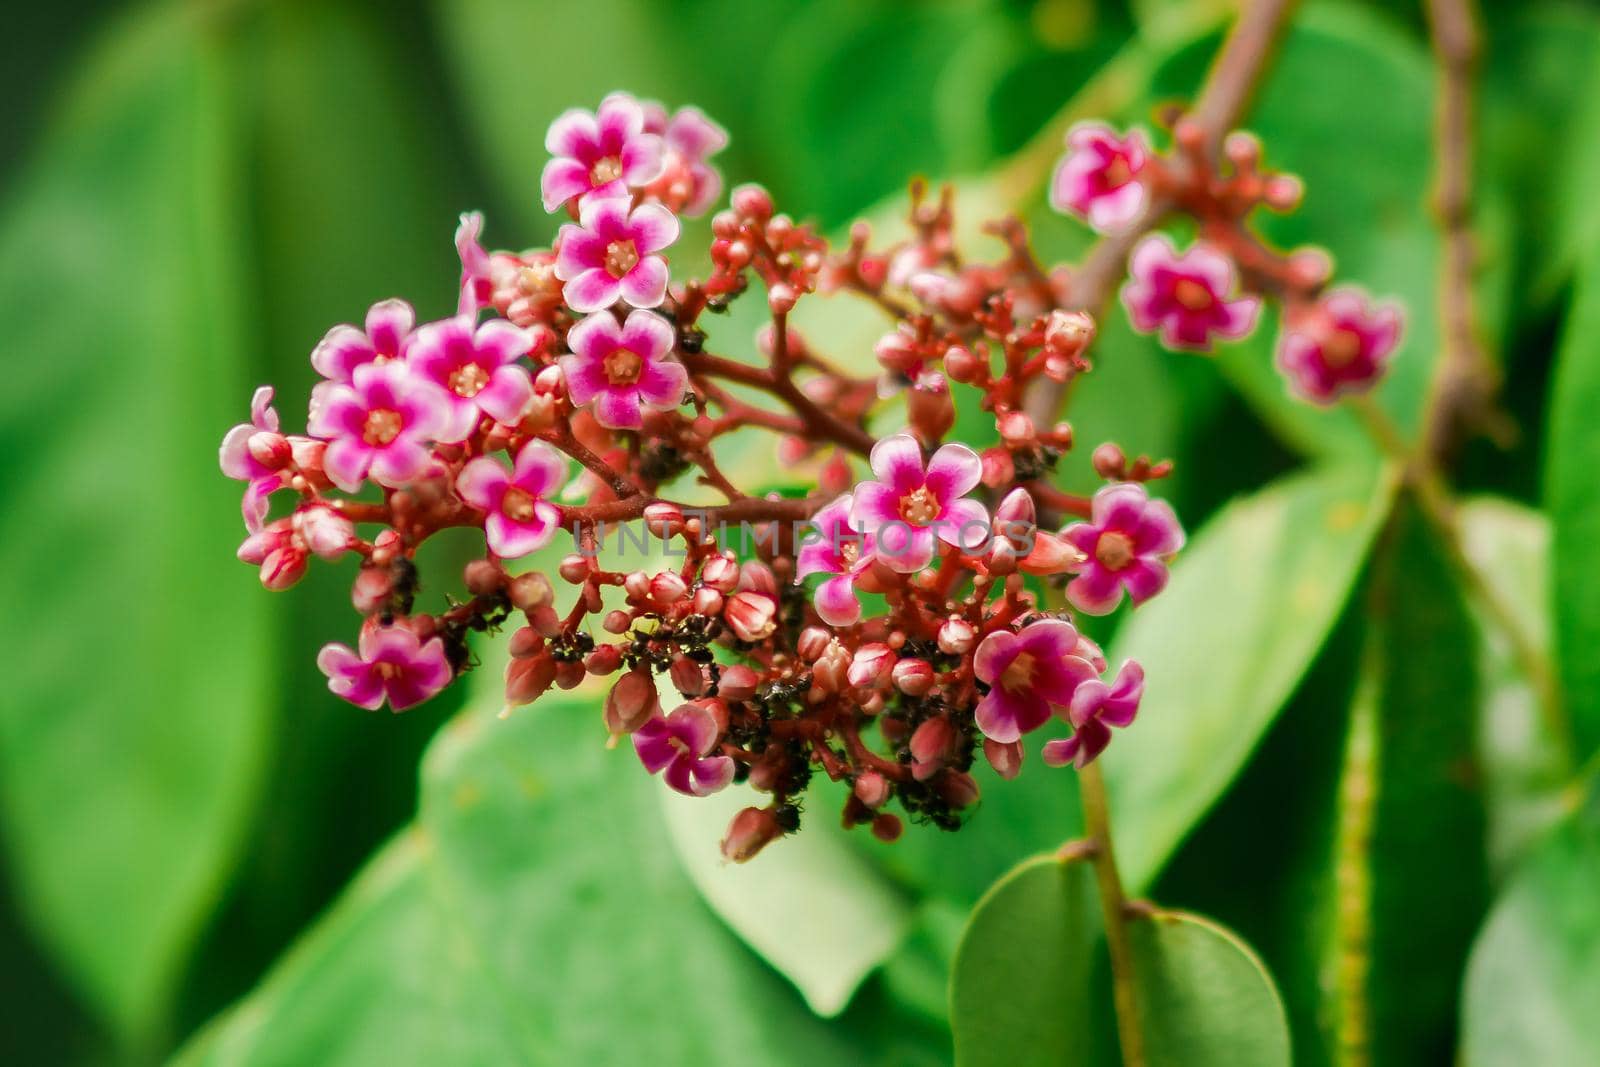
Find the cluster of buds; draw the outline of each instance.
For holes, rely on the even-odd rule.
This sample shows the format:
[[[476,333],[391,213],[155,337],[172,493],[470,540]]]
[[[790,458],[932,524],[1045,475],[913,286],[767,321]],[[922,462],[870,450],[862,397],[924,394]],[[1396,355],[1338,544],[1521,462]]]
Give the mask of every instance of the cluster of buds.
[[[1069,300],[1072,271],[1044,269],[1015,218],[987,224],[1005,251],[994,263],[963,260],[954,248],[952,196],[913,186],[910,239],[881,248],[859,223],[842,249],[776,209],[764,189],[742,185],[713,219],[709,276],[673,282],[666,261],[683,216],[710,210],[722,187],[709,158],[727,142],[724,132],[694,108],[674,113],[620,93],[559,117],[548,132],[543,205],[567,217],[551,249],[491,253],[481,245],[482,216],[464,215],[455,238],[462,274],[455,315],[419,326],[411,305],[395,298],[373,305],[362,326],[336,325],[315,348],[307,435],[283,434],[267,387],[221,445],[222,470],[245,483],[243,558],[272,590],[294,585],[312,557],[359,559],[351,600],[364,619],[355,647],[330,643],[318,658],[333,692],[366,709],[421,704],[474,665],[468,635],[510,628],[505,710],[604,677],[603,728],[675,791],[702,796],[740,781],[770,798],[735,817],[722,848],[737,861],[797,827],[806,789],[816,772],[851,784],[842,819],[890,842],[910,819],[956,829],[978,800],[977,759],[1009,779],[1023,768],[1025,735],[1059,724],[1040,754],[1047,765],[1086,765],[1135,717],[1145,679],[1136,661],[1112,667],[1074,620],[1158,595],[1185,536],[1171,508],[1148,492],[1172,464],[1128,457],[1109,441],[1094,450],[1099,483],[1074,494],[1056,484],[1054,467],[1075,442],[1069,423],[1039,424],[1029,398],[1089,371],[1095,319]],[[1229,148],[1237,173],[1226,182],[1200,170],[1197,154],[1164,163],[1142,140],[1077,130],[1056,184],[1057,202],[1103,229],[1128,224],[1167,203],[1186,203],[1203,219],[1289,201],[1289,179],[1257,176],[1245,153]],[[1137,249],[1125,297],[1136,323],[1187,347],[1249,327],[1256,303],[1233,295],[1233,260],[1206,244],[1181,255],[1156,236]],[[1358,358],[1382,359],[1368,308],[1334,292],[1290,314],[1293,366],[1327,366],[1357,335]],[[790,320],[796,304],[814,298],[870,300],[887,318],[874,353],[820,353]],[[753,428],[771,433],[784,464],[806,471],[818,489],[806,496],[749,495],[718,466],[726,435]],[[417,610],[417,548],[451,527],[481,529],[485,554],[465,567],[464,593],[437,614]],[[753,282],[765,290],[768,316],[747,359],[710,352],[702,318],[745,298]],[[958,402],[993,418],[993,444],[981,451],[948,439]],[[507,567],[561,538],[572,548],[549,572]],[[897,420],[903,428],[879,437],[867,427]]]

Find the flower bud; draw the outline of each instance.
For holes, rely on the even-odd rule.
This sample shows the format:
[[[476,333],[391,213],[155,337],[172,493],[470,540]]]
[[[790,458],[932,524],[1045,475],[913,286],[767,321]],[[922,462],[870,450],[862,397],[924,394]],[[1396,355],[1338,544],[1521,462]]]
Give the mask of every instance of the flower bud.
[[[707,559],[701,567],[701,581],[703,585],[722,593],[732,593],[739,584],[740,569],[736,561],[727,555],[719,555]]]
[[[622,659],[621,649],[615,644],[601,644],[583,658],[584,666],[589,674],[600,676],[609,675],[619,669]]]
[[[893,813],[883,812],[878,814],[873,818],[870,829],[874,837],[885,843],[892,843],[899,839],[903,831],[903,821]]]
[[[737,593],[727,600],[723,610],[723,618],[739,640],[747,643],[763,640],[775,631],[776,601],[770,596],[747,591]]]
[[[982,483],[992,489],[999,489],[1009,485],[1015,480],[1015,464],[1010,452],[1003,448],[990,448],[981,453],[982,475]]]
[[[984,754],[990,764],[1003,779],[1013,779],[1020,773],[1023,757],[1023,749],[1019,740],[1004,744],[985,737],[983,744]]]
[[[1016,550],[1010,541],[1004,537],[996,537],[991,540],[988,552],[984,556],[984,568],[992,575],[1003,577],[1015,573],[1019,562]]]
[[[262,466],[274,471],[280,470],[293,460],[293,449],[288,439],[282,434],[272,431],[257,431],[246,440],[246,447],[251,457]]]
[[[972,624],[957,616],[951,616],[941,625],[936,637],[938,648],[947,654],[961,656],[971,651],[975,642],[976,632]]]
[[[562,559],[558,567],[558,574],[565,581],[572,584],[578,584],[584,582],[590,575],[590,560],[579,554],[574,553],[566,556]]]
[[[294,518],[298,533],[308,548],[319,557],[331,560],[343,555],[356,539],[356,530],[353,522],[333,509],[324,505],[308,505],[297,509]]]
[[[736,664],[722,669],[717,686],[718,695],[727,700],[736,702],[749,699],[756,694],[760,678],[754,670],[746,665]]]
[[[1031,549],[1026,556],[1018,561],[1019,568],[1029,574],[1045,575],[1058,574],[1075,564],[1082,562],[1085,557],[1082,552],[1059,536],[1040,531],[1034,535]]]
[[[281,591],[294,585],[303,577],[307,567],[308,557],[304,551],[291,545],[276,550],[268,554],[261,564],[260,579],[264,587],[273,591]]]
[[[1126,468],[1126,456],[1120,447],[1113,442],[1105,442],[1095,448],[1091,457],[1093,468],[1100,477],[1109,480],[1117,480],[1124,477]]]
[[[955,411],[948,385],[942,376],[937,374],[924,374],[908,392],[908,419],[913,432],[926,444],[931,445],[939,442],[955,423]]]
[[[862,772],[856,777],[853,788],[854,796],[869,808],[876,809],[888,801],[891,791],[889,783],[883,775],[876,771],[869,770]]]
[[[775,575],[768,565],[759,561],[749,561],[741,567],[738,589],[761,594],[775,598],[778,593],[778,585]]]
[[[552,586],[547,576],[541,572],[527,572],[512,579],[507,590],[511,604],[517,610],[526,612],[540,607],[552,605],[554,596]]]
[[[785,315],[792,311],[797,301],[798,295],[794,287],[785,283],[778,283],[770,287],[768,294],[768,302],[770,311],[775,315]]]
[[[660,708],[655,682],[648,668],[636,667],[622,675],[607,695],[604,710],[604,720],[609,731],[614,735],[632,732],[660,712]]]
[[[555,673],[555,683],[561,690],[570,690],[581,684],[587,675],[582,662],[568,660],[557,662]]]
[[[921,659],[909,658],[901,660],[894,665],[891,673],[893,684],[902,692],[913,697],[919,697],[927,694],[932,688],[935,682],[935,673],[929,663]]]
[[[1077,357],[1093,340],[1096,330],[1095,319],[1086,312],[1057,309],[1050,314],[1045,326],[1045,343],[1056,353],[1070,357]]]
[[[1025,488],[1018,487],[1006,495],[996,509],[994,516],[998,528],[1003,530],[1009,524],[1022,524],[1030,527],[1036,525],[1037,521],[1036,507],[1032,497]]]
[[[746,807],[733,818],[721,843],[722,854],[729,861],[742,863],[752,858],[771,842],[781,836],[783,832],[771,808]]]
[[[926,781],[942,769],[956,739],[956,735],[947,718],[941,715],[926,720],[918,726],[912,735],[909,746],[913,761],[913,777],[919,781]]]
[[[698,696],[705,691],[707,681],[704,667],[688,657],[680,655],[674,658],[670,664],[669,675],[673,688],[683,695],[690,697]]]
[[[941,776],[936,786],[940,795],[952,808],[959,809],[969,807],[979,799],[979,789],[976,782],[970,774],[951,770]]]
[[[762,186],[752,183],[737,186],[732,192],[730,200],[733,211],[741,217],[764,221],[770,218],[774,210],[771,196]]]
[[[692,603],[692,609],[695,614],[714,618],[722,612],[724,605],[723,595],[714,589],[703,587],[696,591]]]
[[[835,693],[845,688],[847,671],[850,665],[849,654],[836,642],[830,642],[829,646],[821,657],[813,665],[812,678],[814,687],[825,693]]]
[[[1023,411],[1009,411],[997,421],[997,428],[1003,440],[1014,446],[1029,445],[1035,440],[1035,429],[1032,419]]]
[[[644,511],[644,517],[647,527],[651,533],[660,538],[668,538],[674,536],[683,530],[684,517],[681,508],[671,502],[657,501],[647,506]]]
[[[828,631],[818,626],[811,626],[802,631],[797,641],[796,650],[800,658],[807,663],[813,663],[825,653],[832,642],[832,637]]]
[[[393,593],[394,585],[393,575],[387,566],[363,566],[359,571],[352,587],[351,598],[356,611],[363,615],[370,615],[378,611]]]
[[[514,658],[526,658],[532,656],[542,647],[543,639],[532,627],[524,626],[514,631],[509,640],[508,645],[509,654]]]
[[[507,665],[505,673],[505,698],[508,704],[515,706],[532,702],[549,689],[556,677],[557,663],[547,653],[523,658],[513,658]]]
[[[981,361],[966,347],[959,345],[953,345],[944,353],[944,368],[949,377],[957,382],[970,383],[980,377]]]
[[[671,571],[663,571],[652,578],[649,585],[649,596],[658,604],[664,606],[673,604],[685,597],[687,590],[686,582],[676,573]]]
[[[548,638],[553,638],[561,634],[563,630],[563,622],[552,605],[543,605],[527,613],[530,625],[542,635]]]
[[[495,563],[487,559],[476,559],[468,562],[464,569],[463,582],[468,591],[477,596],[489,595],[499,590],[505,579],[504,571]]]
[[[865,689],[878,688],[889,684],[891,671],[897,659],[887,644],[875,642],[864,645],[856,652],[848,669],[847,678],[851,686]]]
[[[823,465],[818,476],[819,491],[828,496],[836,496],[848,490],[853,482],[848,460],[842,450],[836,450]]]
[[[635,600],[642,600],[650,595],[650,577],[642,571],[634,571],[626,575],[623,582],[623,589],[629,598]]]

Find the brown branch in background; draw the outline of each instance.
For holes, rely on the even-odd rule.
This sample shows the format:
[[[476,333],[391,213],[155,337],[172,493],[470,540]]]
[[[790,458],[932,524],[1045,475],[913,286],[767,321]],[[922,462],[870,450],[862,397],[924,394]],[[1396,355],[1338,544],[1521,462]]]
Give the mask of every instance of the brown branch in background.
[[[1437,65],[1438,81],[1435,118],[1436,172],[1432,201],[1444,244],[1439,297],[1442,348],[1427,404],[1422,446],[1428,463],[1447,464],[1470,432],[1484,431],[1504,441],[1509,432],[1505,418],[1493,409],[1501,372],[1480,343],[1471,287],[1478,257],[1472,232],[1474,143],[1474,86],[1482,45],[1475,0],[1428,0],[1427,7]]]
[[[1241,12],[1218,53],[1188,119],[1200,125],[1206,154],[1213,158],[1224,136],[1242,120],[1296,0],[1252,0]],[[1152,203],[1139,223],[1127,231],[1101,238],[1080,266],[1072,272],[1063,304],[1099,315],[1126,269],[1127,259],[1137,241],[1162,221],[1170,205],[1160,201]],[[1058,417],[1066,386],[1044,378],[1028,399],[1028,411],[1037,423],[1048,424]]]

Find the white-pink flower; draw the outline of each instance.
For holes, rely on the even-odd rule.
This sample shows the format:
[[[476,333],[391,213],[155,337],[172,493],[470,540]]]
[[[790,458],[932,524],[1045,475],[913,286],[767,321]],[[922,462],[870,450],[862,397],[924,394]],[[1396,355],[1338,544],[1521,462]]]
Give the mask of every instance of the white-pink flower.
[[[530,374],[517,360],[532,349],[532,340],[527,332],[504,319],[491,319],[475,326],[471,316],[458,316],[424,325],[417,331],[407,349],[407,363],[418,376],[438,386],[445,397],[450,417],[436,439],[452,443],[467,438],[484,414],[500,422],[516,423],[534,395]]]
[[[331,481],[346,492],[356,492],[368,475],[384,486],[401,487],[421,475],[430,463],[429,443],[440,439],[450,422],[450,400],[438,386],[416,374],[405,362],[366,363],[355,368],[351,383],[330,383],[310,421],[310,433],[330,441],[323,457],[323,469]]]
[[[871,538],[855,528],[850,521],[852,497],[846,494],[819,510],[811,521],[821,534],[821,539],[804,541],[799,547],[796,558],[796,579],[802,579],[813,574],[827,574],[831,576],[818,587],[813,601],[819,616],[831,626],[852,626],[861,616],[861,606],[855,591],[855,582],[871,565],[874,547]]]
[[[369,363],[393,360],[401,357],[415,324],[415,314],[411,304],[401,299],[393,298],[373,304],[367,313],[364,331],[350,324],[336,325],[329,330],[311,353],[311,363],[318,373],[330,381],[349,383],[357,367]]]
[[[230,478],[248,482],[241,508],[247,530],[252,533],[260,532],[268,512],[270,494],[284,484],[282,469],[292,460],[292,446],[279,430],[279,418],[271,403],[275,391],[268,385],[257,389],[252,397],[250,422],[234,425],[225,436],[218,451],[222,472]]]
[[[937,450],[924,468],[920,444],[909,434],[902,433],[883,438],[871,449],[870,464],[879,481],[860,482],[852,493],[851,521],[854,527],[875,537],[874,553],[892,569],[909,573],[922,569],[932,560],[939,540],[958,547],[989,539],[990,519],[981,502],[963,498],[980,483],[983,467],[978,455],[965,445],[950,443]]]
[[[571,328],[566,339],[571,353],[560,360],[571,403],[577,407],[593,404],[596,421],[611,429],[638,429],[642,424],[644,410],[671,410],[681,404],[687,383],[687,370],[669,357],[675,341],[673,326],[655,312],[634,309],[621,325],[610,312],[597,312]]]
[[[670,116],[661,104],[652,101],[644,103],[646,131],[660,135],[666,145],[663,172],[645,191],[691,217],[701,215],[715,203],[721,193],[722,181],[720,172],[706,161],[728,145],[728,136],[725,130],[696,107],[683,107]]]
[[[1122,229],[1140,217],[1148,200],[1148,192],[1140,176],[1149,157],[1149,145],[1142,131],[1132,130],[1121,138],[1106,124],[1090,122],[1075,125],[1067,137],[1068,152],[1058,166],[1051,183],[1050,204],[1058,211],[1082,218],[1100,233],[1111,233]]]
[[[501,558],[512,559],[527,555],[548,544],[560,527],[561,509],[549,501],[565,483],[568,465],[559,453],[545,442],[531,441],[522,447],[510,472],[496,459],[481,456],[464,465],[455,485],[461,498],[486,514],[485,530],[489,548]]]
[[[660,176],[663,166],[661,137],[645,130],[645,112],[639,103],[626,93],[612,93],[603,100],[597,113],[577,108],[566,111],[553,122],[545,138],[545,148],[555,157],[547,163],[540,178],[544,209],[552,212],[575,197],[611,197],[625,195],[628,189],[645,186]]]
[[[667,263],[659,253],[675,241],[681,231],[677,218],[659,204],[646,203],[631,209],[628,199],[589,198],[582,202],[579,225],[565,224],[560,231],[555,273],[565,284],[562,295],[570,307],[584,314],[601,310],[623,299],[637,308],[654,308],[664,301],[668,279]]]
[[[1155,233],[1141,241],[1130,258],[1130,279],[1121,289],[1121,297],[1136,330],[1146,333],[1159,331],[1162,343],[1172,349],[1209,351],[1213,336],[1231,340],[1243,339],[1254,327],[1262,304],[1259,296],[1234,296],[1237,275],[1229,257],[1200,241],[1180,255],[1167,236]]]

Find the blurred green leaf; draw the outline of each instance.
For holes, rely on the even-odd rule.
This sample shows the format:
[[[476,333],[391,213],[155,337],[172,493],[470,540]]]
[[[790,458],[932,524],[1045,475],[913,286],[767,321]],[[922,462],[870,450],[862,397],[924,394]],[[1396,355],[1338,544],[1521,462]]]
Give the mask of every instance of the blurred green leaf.
[[[1600,911],[1595,908],[1595,887],[1600,884],[1600,798],[1591,779],[1588,798],[1530,856],[1506,888],[1473,948],[1465,982],[1462,1039],[1464,1067],[1577,1067],[1600,1062],[1600,1029],[1595,1026],[1595,1006],[1600,1003]]]
[[[1571,720],[1574,756],[1581,761],[1600,746],[1600,657],[1594,654],[1600,634],[1600,536],[1600,434],[1594,433],[1594,414],[1600,404],[1600,256],[1591,248],[1578,272],[1576,292],[1563,329],[1552,385],[1549,421],[1546,433],[1544,495],[1553,530],[1552,554],[1556,647],[1559,675]]]
[[[1138,658],[1149,681],[1136,726],[1123,732],[1103,757],[1125,878],[1136,892],[1149,884],[1181,840],[1235,778],[1316,655],[1348,596],[1372,537],[1388,510],[1391,487],[1373,468],[1333,468],[1288,478],[1224,508],[1198,533],[1176,561],[1169,589],[1131,616],[1118,633],[1111,659]]]
[[[5,836],[27,915],[86,997],[132,1043],[153,1038],[182,962],[236,855],[240,832],[260,783],[266,715],[275,694],[270,599],[231,552],[242,536],[238,487],[217,471],[217,444],[229,423],[247,418],[251,383],[244,371],[252,340],[242,318],[241,219],[234,206],[235,86],[201,8],[162,7],[120,24],[88,59],[67,105],[0,218],[0,317],[11,326],[10,384],[0,402],[0,451],[6,458],[7,505],[0,519],[0,564],[10,596],[29,618],[10,635],[10,675],[0,707],[0,784]]]
[[[763,853],[758,861],[732,865],[722,858],[718,845],[731,819],[745,806],[764,806],[768,801],[741,785],[711,797],[687,797],[664,788],[658,790],[669,835],[682,866],[707,903],[747,944],[794,983],[815,1013],[828,1018],[841,1013],[862,980],[893,953],[912,925],[911,903],[851,846],[839,828],[813,819],[802,833]]]
[[[1001,880],[977,906],[958,949],[951,982],[952,1017],[958,1063],[966,1067],[1028,1063],[1115,1063],[1115,1031],[1094,878],[1088,863],[1046,856],[1029,860]],[[1183,912],[1160,910],[1132,919],[1128,925],[1140,1026],[1149,1067],[1288,1067],[1290,1040],[1284,1008],[1269,974],[1251,949],[1229,931],[1210,920]]]
[[[938,1029],[884,1001],[876,989],[864,990],[843,1017],[827,1023],[812,1014],[783,979],[764,966],[706,908],[678,864],[658,807],[659,782],[643,772],[630,752],[606,750],[594,693],[550,700],[498,721],[498,668],[481,667],[483,699],[435,740],[424,763],[422,805],[416,827],[374,862],[331,913],[250,998],[197,1039],[183,1063],[325,1064],[590,1062],[792,1064],[863,1058],[934,1064],[940,1057]]]
[[[1450,569],[1420,515],[1409,503],[1399,508],[1377,549],[1368,596],[1368,643],[1345,749],[1345,766],[1339,790],[1339,827],[1332,870],[1337,904],[1331,949],[1337,1053],[1381,1063],[1449,1062],[1454,1041],[1459,975],[1488,899],[1483,801],[1475,757],[1478,696],[1477,634]],[[1450,872],[1444,892],[1439,872]]]

